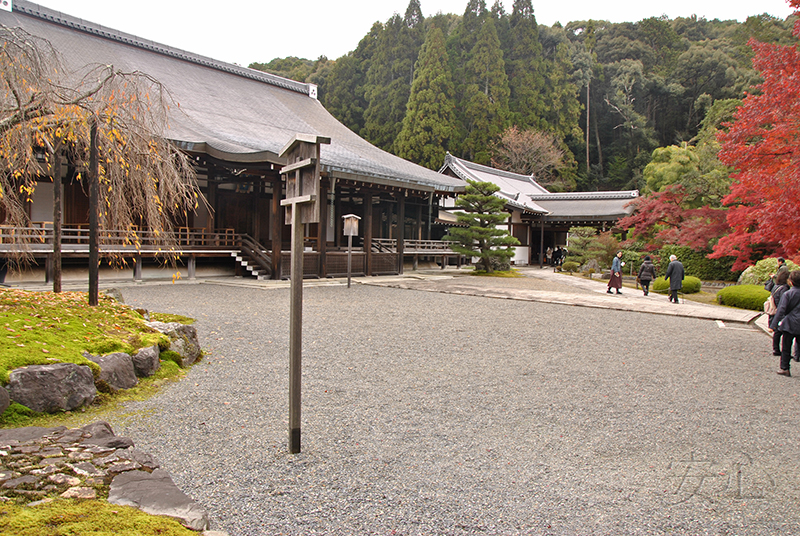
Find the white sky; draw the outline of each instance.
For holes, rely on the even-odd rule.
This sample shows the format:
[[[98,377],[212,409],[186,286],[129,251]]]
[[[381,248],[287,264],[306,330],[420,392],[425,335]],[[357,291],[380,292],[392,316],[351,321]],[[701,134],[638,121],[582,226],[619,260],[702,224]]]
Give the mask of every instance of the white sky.
[[[118,0],[33,0],[37,3],[58,11],[134,35],[212,58],[245,66],[252,62],[267,62],[274,58],[290,56],[315,59],[322,55],[335,59],[354,49],[376,21],[385,22],[396,12],[403,16],[409,0],[198,0],[140,0],[130,3]],[[740,0],[672,0],[665,2],[634,0],[578,0],[532,1],[538,23],[550,26],[557,21],[563,24],[573,20],[602,19],[613,22],[634,21],[664,14],[671,18],[695,15],[712,19],[744,21],[748,16],[766,13],[784,19],[793,12],[785,0],[762,0],[755,2]],[[420,0],[423,16],[428,17],[439,12],[463,14],[469,0]],[[501,0],[507,12],[511,12],[514,0]],[[495,0],[486,0],[490,8]]]

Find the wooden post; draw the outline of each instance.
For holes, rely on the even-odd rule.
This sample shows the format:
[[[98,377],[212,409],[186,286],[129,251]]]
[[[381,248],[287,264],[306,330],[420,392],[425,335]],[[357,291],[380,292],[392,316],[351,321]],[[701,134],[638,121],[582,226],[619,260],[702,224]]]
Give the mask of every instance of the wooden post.
[[[98,219],[99,205],[99,181],[97,135],[97,127],[96,120],[92,120],[90,132],[90,161],[88,173],[90,194],[89,211],[89,291],[88,301],[90,306],[97,306],[99,301],[99,223]]]
[[[301,397],[302,325],[303,245],[305,223],[319,223],[320,175],[320,143],[330,143],[330,139],[318,136],[310,136],[297,134],[281,151],[280,156],[287,158],[288,165],[281,169],[281,174],[286,176],[286,198],[280,202],[286,209],[286,218],[290,221],[292,237],[291,246],[290,287],[289,400],[289,453],[301,453]]]
[[[373,226],[373,210],[372,201],[373,197],[371,192],[365,192],[363,197],[364,207],[364,222],[363,234],[364,238],[363,243],[363,247],[365,254],[365,275],[372,276],[373,260],[372,250]]]

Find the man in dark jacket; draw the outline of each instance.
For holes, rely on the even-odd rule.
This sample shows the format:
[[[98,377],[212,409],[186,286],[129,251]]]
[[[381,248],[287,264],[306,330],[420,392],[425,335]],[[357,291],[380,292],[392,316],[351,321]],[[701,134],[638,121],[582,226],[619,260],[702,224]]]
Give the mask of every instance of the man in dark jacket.
[[[800,344],[800,269],[790,272],[789,281],[791,288],[782,295],[775,315],[769,327],[773,330],[780,330],[782,334],[780,366],[779,375],[790,376],[790,368],[792,344]]]
[[[682,283],[685,275],[684,268],[682,264],[675,255],[670,255],[670,262],[664,277],[670,282],[670,289],[669,296],[670,302],[678,303],[678,291],[682,289]]]
[[[788,268],[783,257],[778,257],[777,261],[778,263],[778,267],[776,273],[770,274],[768,279],[764,287],[768,291],[772,292],[776,285],[775,282],[776,276],[782,272],[788,272]]]

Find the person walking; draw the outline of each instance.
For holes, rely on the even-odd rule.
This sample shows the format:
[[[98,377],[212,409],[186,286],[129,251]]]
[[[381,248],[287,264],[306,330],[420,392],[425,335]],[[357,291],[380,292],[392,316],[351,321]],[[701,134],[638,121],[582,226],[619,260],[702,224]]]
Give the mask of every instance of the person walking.
[[[651,256],[646,255],[638,273],[638,278],[642,286],[644,296],[649,296],[649,288],[651,281],[655,279],[656,275],[655,268],[651,261]]]
[[[611,273],[607,293],[612,294],[612,288],[616,288],[616,294],[622,294],[621,290],[622,284],[621,270],[624,263],[621,262],[622,251],[618,251],[612,262]]]
[[[665,276],[665,280],[669,280],[670,284],[669,298],[670,302],[679,303],[678,298],[678,291],[682,289],[682,283],[685,276],[684,268],[681,262],[677,260],[676,254],[669,257],[670,261]]]
[[[777,311],[770,324],[770,329],[781,331],[781,345],[780,368],[777,374],[791,377],[790,368],[792,345],[800,343],[800,270],[794,270],[789,275],[789,284],[791,288],[782,295]]]
[[[788,282],[789,276],[788,270],[784,270],[776,274],[774,283],[775,283],[774,287],[770,294],[775,305],[775,312],[768,315],[768,325],[772,325],[773,320],[777,311],[777,307],[784,293],[790,289]],[[770,329],[773,333],[773,356],[781,356],[781,331]]]
[[[777,261],[778,263],[778,267],[776,273],[772,274],[769,274],[769,278],[765,284],[764,288],[769,291],[772,292],[777,284],[776,280],[776,276],[784,272],[788,274],[789,271],[787,266],[783,257],[778,257]]]

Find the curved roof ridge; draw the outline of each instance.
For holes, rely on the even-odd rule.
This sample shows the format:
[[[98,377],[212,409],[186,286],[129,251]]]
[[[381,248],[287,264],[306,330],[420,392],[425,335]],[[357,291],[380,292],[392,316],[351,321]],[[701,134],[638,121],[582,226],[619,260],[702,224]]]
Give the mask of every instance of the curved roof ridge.
[[[465,160],[454,156],[448,152],[445,159],[445,163],[442,170],[449,164],[463,166],[464,168],[500,176],[508,179],[531,183],[543,191],[547,191],[533,177],[533,175],[524,175],[499,169]]]
[[[540,194],[526,194],[533,200],[538,200],[542,201],[549,200],[566,200],[589,199],[595,200],[608,199],[621,199],[634,198],[639,196],[638,190],[627,190],[623,191],[605,191],[583,192],[568,192]]]
[[[259,81],[307,95],[316,98],[316,85],[299,82],[268,73],[225,62],[169,46],[97,24],[24,0],[14,0],[13,10],[56,24],[115,41],[214,69]]]

